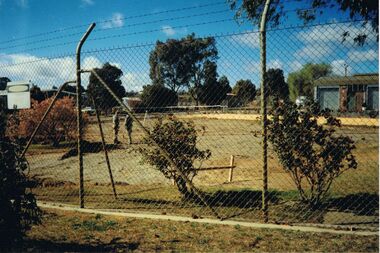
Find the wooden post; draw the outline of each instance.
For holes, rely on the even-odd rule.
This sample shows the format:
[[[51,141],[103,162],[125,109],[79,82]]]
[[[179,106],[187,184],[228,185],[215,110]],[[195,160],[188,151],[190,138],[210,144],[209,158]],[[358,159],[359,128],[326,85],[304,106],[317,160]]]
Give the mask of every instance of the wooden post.
[[[231,167],[229,171],[229,177],[228,182],[232,182],[233,175],[234,163],[234,155],[231,155],[230,161],[230,165]]]
[[[146,109],[144,116],[143,122],[143,126],[145,126],[145,123],[148,115],[148,111]]]

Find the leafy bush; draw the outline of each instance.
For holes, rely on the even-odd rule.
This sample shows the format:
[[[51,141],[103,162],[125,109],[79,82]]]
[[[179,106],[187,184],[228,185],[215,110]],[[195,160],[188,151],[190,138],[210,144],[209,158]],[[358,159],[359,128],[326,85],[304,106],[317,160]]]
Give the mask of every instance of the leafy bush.
[[[209,158],[211,154],[210,150],[201,151],[196,147],[197,141],[197,134],[194,125],[190,122],[183,122],[176,120],[170,120],[169,122],[163,123],[162,121],[158,121],[154,126],[150,134],[150,135],[161,148],[167,151],[171,159],[186,177],[192,180],[197,173],[194,167],[194,161],[197,160],[202,161]],[[173,179],[179,191],[185,200],[191,199],[195,198],[194,194],[185,181],[175,170],[176,169],[170,167],[169,161],[165,159],[157,147],[155,147],[151,139],[145,136],[144,140],[148,145],[139,149],[144,159],[143,161],[157,168],[167,179]]]
[[[69,97],[63,97],[62,99],[58,99],[46,118],[40,129],[37,133],[34,140],[37,142],[45,142],[47,141],[56,147],[61,141],[66,141],[75,140],[77,131],[76,114],[74,99]],[[8,123],[7,135],[11,137],[16,135],[25,138],[29,138],[50,104],[53,98],[49,98],[40,102],[33,100],[31,109],[23,110],[19,110],[19,123],[11,119]],[[85,127],[88,121],[87,115],[83,115],[83,127]],[[13,130],[17,126],[17,131]]]
[[[299,192],[302,201],[313,207],[318,206],[329,190],[335,178],[341,175],[344,171],[357,168],[357,163],[352,152],[355,147],[353,140],[347,136],[337,135],[336,128],[340,127],[340,121],[335,118],[327,111],[321,111],[318,105],[309,102],[301,109],[291,102],[280,103],[282,104],[277,103],[272,111],[273,119],[269,121],[269,140],[278,156],[280,162],[283,166],[285,171],[289,172]],[[327,123],[324,125],[318,123],[318,119],[324,119]]]
[[[40,213],[34,196],[30,190],[32,183],[25,175],[24,172],[27,168],[27,164],[26,160],[19,157],[21,149],[18,144],[10,141],[10,139],[0,135],[0,207],[0,249],[6,247],[10,247],[15,243],[19,242],[24,234],[30,227],[33,223],[37,223],[39,221]],[[4,121],[4,115],[0,115],[0,120]],[[3,126],[6,124],[0,124]]]

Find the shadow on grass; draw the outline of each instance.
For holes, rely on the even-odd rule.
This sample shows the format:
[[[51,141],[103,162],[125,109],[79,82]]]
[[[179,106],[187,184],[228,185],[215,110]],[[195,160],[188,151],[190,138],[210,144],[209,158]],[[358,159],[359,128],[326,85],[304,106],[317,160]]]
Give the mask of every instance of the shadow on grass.
[[[37,240],[27,239],[23,244],[21,249],[16,247],[14,250],[16,252],[23,252],[21,251],[30,252],[116,252],[114,251],[126,252],[133,251],[139,248],[140,242],[121,243],[117,242],[112,242],[104,244],[97,242],[92,244],[88,243],[79,244],[81,243],[63,242],[56,242],[45,240]]]
[[[90,153],[97,153],[103,151],[103,147],[101,142],[93,142],[85,141],[86,140],[82,141],[82,150],[83,154]],[[77,156],[78,154],[77,147],[73,147],[75,148],[72,148],[63,155],[60,159],[61,161],[70,157]],[[106,148],[107,150],[111,150],[121,148],[120,145],[116,144],[106,144]]]
[[[379,205],[379,194],[361,193],[351,194],[346,196],[329,199],[326,203],[326,207],[330,209],[335,209],[340,212],[348,212],[353,213],[357,215],[365,215],[369,216],[378,215]]]
[[[206,199],[211,206],[226,207],[251,208],[260,208],[262,204],[262,192],[254,190],[237,190],[223,191],[219,190],[214,193],[208,194]],[[268,201],[273,204],[278,203],[279,199],[279,193],[275,191],[269,191],[268,194]]]

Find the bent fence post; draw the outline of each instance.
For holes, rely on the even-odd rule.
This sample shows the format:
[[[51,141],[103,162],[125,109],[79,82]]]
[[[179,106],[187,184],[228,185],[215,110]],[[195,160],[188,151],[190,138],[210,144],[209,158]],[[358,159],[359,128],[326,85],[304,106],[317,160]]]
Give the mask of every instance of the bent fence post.
[[[83,131],[82,126],[82,115],[81,106],[82,102],[81,85],[81,70],[80,59],[81,49],[85,41],[95,26],[95,23],[92,23],[86,32],[80,40],[77,46],[76,53],[76,74],[77,82],[76,80],[77,88],[77,135],[78,137],[77,142],[78,156],[79,178],[79,192],[80,204],[80,208],[84,208],[84,188],[83,165],[83,158],[82,147],[81,147]]]
[[[122,101],[110,88],[106,82],[98,75],[96,71],[92,70],[82,70],[82,72],[92,73],[108,91],[123,108],[128,114],[139,126],[143,131],[151,140],[165,158],[169,163],[170,165],[181,177],[189,186],[199,198],[212,212],[218,219],[222,219],[222,218],[214,208],[210,205],[208,203],[201,192],[200,192],[186,176],[177,166],[172,160],[167,152],[167,151],[160,147],[156,141],[152,138],[149,132],[143,125],[133,114],[130,110]]]

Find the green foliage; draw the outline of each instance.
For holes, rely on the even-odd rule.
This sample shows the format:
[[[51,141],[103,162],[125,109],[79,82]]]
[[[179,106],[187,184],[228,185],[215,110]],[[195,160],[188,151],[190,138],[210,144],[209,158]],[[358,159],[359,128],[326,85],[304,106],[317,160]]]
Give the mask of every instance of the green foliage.
[[[89,79],[89,83],[87,92],[94,97],[96,103],[99,109],[104,111],[108,111],[115,106],[119,105],[118,104],[114,97],[113,97],[93,74],[91,74]],[[119,68],[108,63],[105,63],[102,68],[96,68],[94,69],[97,73],[106,83],[116,95],[120,98],[124,97],[125,93],[125,89],[122,85],[122,83],[120,79],[123,73]]]
[[[266,73],[266,78],[268,90],[267,88],[267,94],[275,100],[276,100],[280,99],[285,100],[289,98],[289,90],[288,85],[285,81],[284,77],[283,70],[279,69],[269,69]]]
[[[283,103],[277,103],[272,111],[273,119],[269,121],[269,139],[285,171],[289,173],[297,188],[302,201],[313,207],[317,207],[328,192],[333,181],[345,171],[351,169],[357,168],[357,163],[352,152],[355,147],[353,140],[349,137],[336,134],[336,128],[340,128],[340,121],[335,118],[327,111],[322,111],[317,104],[309,102],[300,110],[296,105],[289,101]],[[325,126],[317,122],[323,118],[326,122]]]
[[[205,61],[215,62],[218,52],[215,45],[215,40],[213,37],[201,38],[196,38],[194,34],[191,34],[184,38],[178,40],[176,39],[170,39],[165,42],[157,41],[155,48],[150,54],[149,62],[150,66],[150,77],[154,85],[163,85],[176,92],[181,88],[188,88],[194,100],[198,103],[198,88],[201,87]]]
[[[373,31],[378,37],[379,11],[379,1],[372,1],[332,0],[312,0],[310,1],[301,1],[297,5],[299,9],[295,9],[299,19],[303,21],[305,25],[313,21],[317,20],[318,16],[322,16],[326,14],[326,10],[332,9],[336,11],[339,15],[343,12],[349,12],[350,19],[355,20],[360,16],[366,23],[370,22]],[[242,18],[251,21],[254,25],[259,26],[260,24],[262,14],[266,0],[227,0],[230,4],[231,9],[236,9],[236,17],[240,22]],[[267,23],[273,27],[276,27],[289,18],[288,8],[291,3],[284,1],[272,1],[269,7],[267,17]],[[363,45],[365,42],[368,35],[364,33],[354,34],[353,41],[359,45]],[[350,35],[348,31],[344,31],[342,34],[342,41],[346,40]]]
[[[116,221],[109,220],[105,221],[103,221],[100,219],[96,217],[94,218],[96,219],[91,219],[85,220],[81,222],[76,222],[72,224],[72,229],[76,230],[81,229],[85,230],[86,231],[92,231],[103,232],[117,228],[118,224]]]
[[[236,83],[232,90],[232,91],[235,95],[235,100],[237,100],[233,103],[237,106],[244,106],[246,105],[255,98],[256,94],[256,89],[254,84],[249,80],[240,80],[236,82]]]
[[[0,146],[0,232],[0,249],[6,247],[10,247],[15,243],[19,242],[24,234],[30,227],[33,224],[39,222],[40,212],[37,206],[35,197],[30,190],[32,186],[32,182],[28,179],[24,173],[28,166],[27,162],[24,158],[20,158],[21,146],[8,138],[4,137],[4,128],[6,124],[5,122],[0,122],[1,131]],[[0,121],[4,121],[6,119],[3,113],[0,111]]]
[[[141,96],[142,104],[139,106],[145,110],[154,111],[160,111],[164,110],[164,107],[177,105],[178,101],[178,97],[177,93],[163,86],[159,85],[155,84],[157,85],[147,85],[143,87],[143,90]]]
[[[298,71],[290,73],[288,77],[287,82],[289,85],[290,100],[295,101],[298,96],[306,96],[309,98],[313,98],[314,88],[314,81],[319,78],[325,76],[330,75],[332,71],[330,65],[323,63],[319,64],[307,63]]]
[[[171,120],[165,123],[160,120],[154,126],[149,136],[164,150],[168,153],[170,158],[187,178],[191,180],[196,176],[197,172],[194,167],[195,160],[202,161],[211,157],[211,152],[208,150],[201,151],[196,147],[197,141],[197,134],[193,123],[189,122],[183,122],[176,120]],[[194,194],[185,181],[174,168],[171,168],[168,160],[164,158],[161,152],[150,138],[146,137],[145,136],[144,141],[148,145],[145,147],[141,147],[139,150],[143,156],[144,160],[142,161],[156,167],[167,179],[173,179],[179,191],[185,200],[193,199],[195,198]]]
[[[218,81],[217,78],[218,74],[217,73],[217,65],[213,62],[207,61],[205,64],[203,76],[204,76],[204,81],[202,85],[198,89],[198,94],[197,96],[201,104],[212,105],[217,105],[221,103],[226,97],[227,93],[231,92],[231,88],[227,76],[222,76]]]

